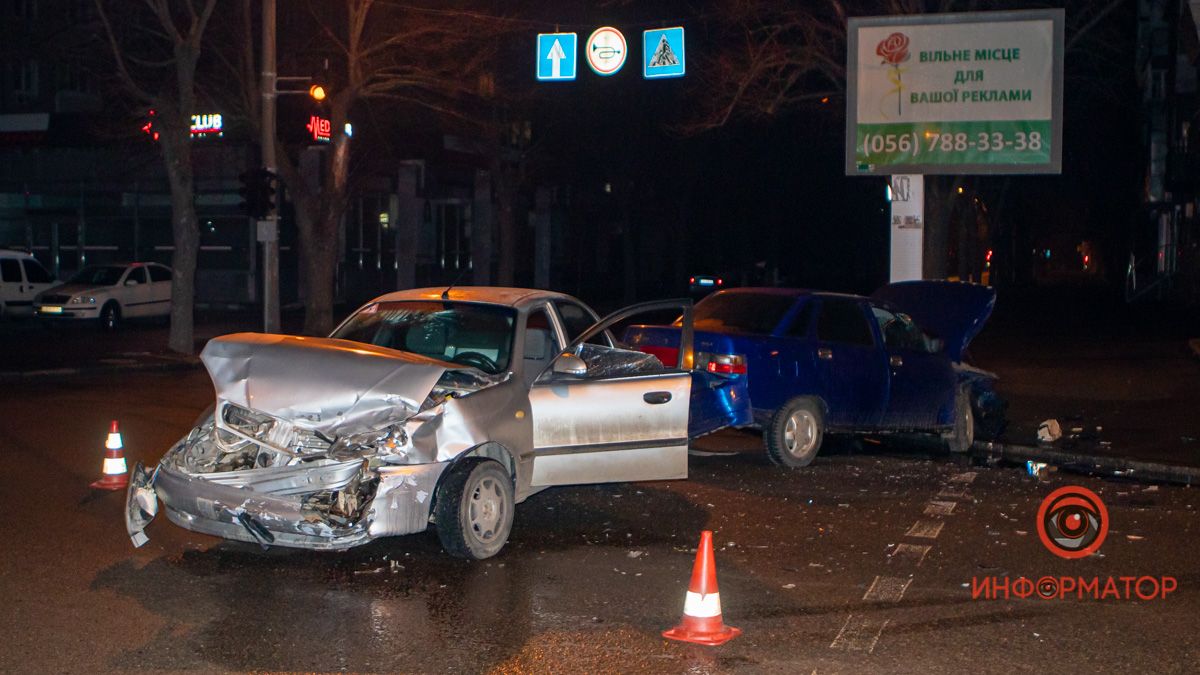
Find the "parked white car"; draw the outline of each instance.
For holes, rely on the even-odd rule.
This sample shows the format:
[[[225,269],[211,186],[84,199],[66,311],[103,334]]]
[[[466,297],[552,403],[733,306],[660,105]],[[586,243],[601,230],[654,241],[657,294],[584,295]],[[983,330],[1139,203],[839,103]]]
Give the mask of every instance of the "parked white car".
[[[0,248],[0,318],[19,315],[33,315],[34,296],[59,282],[38,262],[30,252],[21,250]]]
[[[170,314],[171,283],[172,269],[156,263],[128,263],[124,264],[86,266],[65,283],[40,293],[33,301],[35,313],[40,317],[49,319],[94,320],[105,330],[116,330],[124,319],[147,317],[166,316]]]

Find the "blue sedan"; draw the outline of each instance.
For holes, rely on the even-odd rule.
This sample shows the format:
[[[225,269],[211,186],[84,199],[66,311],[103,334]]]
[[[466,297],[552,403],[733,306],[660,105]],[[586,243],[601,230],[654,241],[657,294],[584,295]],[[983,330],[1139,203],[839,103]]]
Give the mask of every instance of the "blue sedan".
[[[702,300],[694,309],[696,372],[692,389],[690,435],[694,438],[732,425],[762,428],[768,456],[776,464],[799,468],[812,462],[827,434],[923,433],[940,435],[952,452],[967,452],[978,434],[995,435],[1003,421],[1003,404],[993,391],[995,375],[966,364],[963,352],[990,315],[996,298],[993,289],[975,284],[919,281],[888,285],[869,297],[780,288],[725,289]],[[677,356],[678,328],[671,326],[632,326],[625,332],[625,343],[670,362]]]

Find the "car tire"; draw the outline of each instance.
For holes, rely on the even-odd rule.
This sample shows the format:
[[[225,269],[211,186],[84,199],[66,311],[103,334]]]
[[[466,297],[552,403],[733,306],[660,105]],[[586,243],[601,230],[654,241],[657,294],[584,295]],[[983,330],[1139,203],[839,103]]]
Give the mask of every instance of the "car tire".
[[[502,465],[494,460],[469,458],[452,467],[439,488],[434,508],[437,533],[443,547],[450,555],[461,558],[480,560],[495,556],[506,543],[511,531],[515,507],[512,479]]]
[[[824,435],[824,419],[821,405],[814,399],[801,397],[791,399],[776,411],[764,431],[764,442],[769,460],[774,464],[790,468],[801,468],[809,465],[816,456],[821,446]]]
[[[102,307],[99,317],[99,324],[102,331],[107,332],[114,332],[120,328],[121,320],[121,311],[119,305],[115,302],[111,301]]]
[[[975,422],[969,389],[961,386],[956,393],[954,408],[954,424],[952,429],[943,435],[949,451],[953,453],[965,453],[969,451],[974,442],[975,430]]]

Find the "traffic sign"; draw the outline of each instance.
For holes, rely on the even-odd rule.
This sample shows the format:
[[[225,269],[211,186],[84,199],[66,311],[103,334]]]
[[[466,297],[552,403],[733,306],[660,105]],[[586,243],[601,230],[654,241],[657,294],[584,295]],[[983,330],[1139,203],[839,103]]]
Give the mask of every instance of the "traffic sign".
[[[627,49],[625,38],[620,31],[612,27],[602,27],[595,30],[589,37],[585,47],[587,60],[589,65],[596,74],[603,76],[610,76],[619,71],[626,61]]]
[[[645,30],[643,36],[643,75],[647,79],[682,77],[685,73],[685,47],[683,26],[659,29]]]
[[[577,33],[558,33],[538,34],[536,74],[537,80],[542,81],[576,80],[577,50]]]

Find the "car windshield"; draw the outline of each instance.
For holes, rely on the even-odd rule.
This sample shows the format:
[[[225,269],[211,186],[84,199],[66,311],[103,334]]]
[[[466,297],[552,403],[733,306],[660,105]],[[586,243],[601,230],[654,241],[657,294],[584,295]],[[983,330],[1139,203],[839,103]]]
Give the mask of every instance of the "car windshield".
[[[374,303],[363,308],[330,336],[408,352],[436,359],[475,367],[492,375],[508,370],[516,315],[513,309],[500,306],[457,302],[398,301]]]
[[[97,286],[112,286],[117,284],[125,270],[125,266],[88,266],[83,268],[70,279],[69,283],[82,284]]]
[[[795,302],[795,297],[787,295],[747,293],[720,293],[706,297],[694,307],[694,326],[696,330],[718,330],[740,332],[755,334],[770,334],[780,322],[787,311]]]

